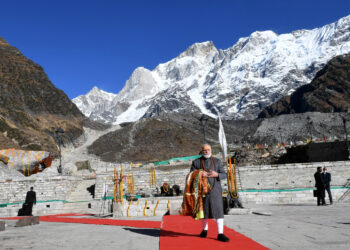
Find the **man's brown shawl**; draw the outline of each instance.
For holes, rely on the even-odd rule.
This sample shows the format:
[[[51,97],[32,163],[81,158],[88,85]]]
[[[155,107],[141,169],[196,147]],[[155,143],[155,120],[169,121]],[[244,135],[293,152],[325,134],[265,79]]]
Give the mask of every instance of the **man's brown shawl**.
[[[210,186],[207,177],[203,177],[203,170],[196,170],[189,173],[186,177],[186,183],[181,210],[181,215],[187,216],[191,216],[196,219],[200,219],[204,218],[203,203],[203,197],[210,192]]]

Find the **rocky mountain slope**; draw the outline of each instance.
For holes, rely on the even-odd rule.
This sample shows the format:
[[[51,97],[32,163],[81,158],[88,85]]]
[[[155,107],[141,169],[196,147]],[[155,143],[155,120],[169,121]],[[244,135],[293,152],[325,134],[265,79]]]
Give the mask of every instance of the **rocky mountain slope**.
[[[270,117],[282,114],[298,113],[302,113],[310,111],[325,112],[346,112],[350,107],[350,54],[339,56],[332,59],[322,70],[318,72],[316,76],[311,83],[298,88],[292,95],[281,98],[280,100],[265,108],[259,115],[260,118]]]
[[[203,131],[198,114],[164,114],[154,118],[144,118],[136,122],[121,124],[121,129],[106,134],[98,139],[88,147],[88,152],[99,157],[104,161],[111,162],[128,162],[132,161],[147,162],[152,162],[166,160],[171,158],[198,154],[203,140]],[[322,140],[326,137],[328,141],[344,140],[345,133],[344,126],[350,132],[350,113],[330,113],[308,112],[309,113],[282,115],[267,119],[243,120],[222,120],[230,150],[235,151],[242,151],[242,163],[246,162],[258,164],[274,162],[281,153],[276,147],[278,143],[295,144],[305,144],[307,139],[311,138],[315,141]],[[221,152],[218,140],[218,121],[209,117],[206,127],[206,141],[212,145],[215,153]],[[256,144],[262,144],[271,148],[255,150]],[[268,152],[272,153],[268,159],[260,157]]]
[[[117,95],[105,93],[95,87],[88,95],[78,97],[72,100],[84,114],[94,119],[108,123],[119,123],[135,121],[143,117],[152,117],[165,113],[183,113],[200,112],[215,117],[218,111],[224,119],[254,119],[267,106],[283,97],[292,93],[300,86],[310,83],[318,71],[322,69],[329,60],[338,55],[342,55],[350,52],[350,15],[333,23],[311,30],[298,30],[291,33],[278,35],[272,31],[253,32],[249,37],[242,38],[230,48],[223,50],[218,50],[212,42],[195,43],[177,57],[165,63],[159,64],[155,69],[151,71],[142,67],[137,68],[126,83],[123,89]]]
[[[26,58],[18,49],[11,46],[2,38],[0,38],[0,148],[14,148],[30,150],[43,150],[55,153],[58,151],[57,144],[55,140],[54,131],[59,127],[63,128],[65,132],[63,135],[64,141],[71,142],[83,133],[82,125],[99,127],[94,122],[90,122],[71,101],[64,92],[56,88],[51,82],[41,66]]]
[[[203,137],[202,128],[198,114],[185,114],[164,114],[154,118],[145,118],[133,123],[126,123],[120,124],[121,128],[105,135],[101,137],[88,147],[88,153],[99,156],[102,160],[111,162],[120,161],[131,161],[152,162],[166,160],[171,158],[198,154],[203,142]],[[253,134],[256,129],[261,122],[259,119],[254,121],[225,121],[225,125],[230,131],[227,135],[229,143],[234,142],[238,143],[244,136],[248,137],[248,134]],[[217,144],[218,130],[218,124],[215,119],[208,117],[208,121],[206,127],[206,142],[213,144]],[[219,152],[219,147],[215,146],[216,152]]]

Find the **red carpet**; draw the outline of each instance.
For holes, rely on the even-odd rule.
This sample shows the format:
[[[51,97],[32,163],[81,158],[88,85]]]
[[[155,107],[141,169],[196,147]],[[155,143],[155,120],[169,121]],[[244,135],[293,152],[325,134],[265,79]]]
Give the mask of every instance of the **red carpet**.
[[[87,216],[90,214],[84,214],[72,213],[70,214],[59,214],[51,215],[43,216],[39,216],[40,218],[44,217],[55,216],[53,217],[62,216]],[[15,217],[0,217],[0,219],[11,220],[18,220],[25,217],[29,217],[27,216],[19,216]]]
[[[157,221],[132,220],[117,220],[111,219],[89,218],[76,218],[57,216],[40,216],[40,221],[53,222],[73,223],[90,224],[103,225],[124,226],[139,228],[160,228],[161,222]],[[77,216],[75,215],[70,215],[73,216]],[[68,215],[63,215],[66,216]]]
[[[198,249],[202,250],[223,249],[269,249],[245,236],[225,226],[224,233],[230,240],[230,242],[224,243],[216,240],[217,234],[217,229],[216,222],[212,220],[209,220],[209,224],[208,237],[204,239],[199,237],[198,236],[202,230],[202,226],[201,221],[196,221],[188,216],[164,216],[161,227],[160,250],[169,250],[167,249],[175,250]]]
[[[87,215],[77,214],[60,214],[58,215],[57,215],[40,216],[40,221],[51,222],[73,223],[90,224],[101,225],[124,226],[139,228],[160,228],[162,222],[156,221],[134,220],[117,220],[111,219],[89,218],[73,218],[68,216],[85,216]],[[4,218],[2,219],[6,219],[17,220],[22,218],[24,217],[11,217],[9,218]]]
[[[223,249],[247,249],[251,250],[260,249],[269,249],[245,236],[227,227],[224,228],[225,235],[230,238],[230,242],[226,243],[222,242],[216,240],[217,234],[217,229],[216,222],[212,220],[209,220],[209,226],[208,237],[205,239],[198,237],[202,229],[201,221],[196,221],[188,216],[164,216],[162,223],[158,221],[130,220],[119,220],[95,218],[76,218],[76,216],[88,216],[81,214],[61,214],[57,215],[40,216],[40,221],[51,222],[74,223],[101,225],[124,226],[139,228],[161,228],[159,247],[160,250],[189,250],[198,249],[202,250]],[[17,220],[24,217],[2,218],[7,219]]]

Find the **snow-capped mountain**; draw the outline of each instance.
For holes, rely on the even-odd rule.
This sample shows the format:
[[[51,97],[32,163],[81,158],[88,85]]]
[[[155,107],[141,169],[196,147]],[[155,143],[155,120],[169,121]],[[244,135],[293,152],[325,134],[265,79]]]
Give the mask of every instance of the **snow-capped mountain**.
[[[126,83],[123,89],[116,95],[104,92],[95,88],[87,94],[73,99],[82,112],[93,119],[111,123],[119,123],[138,120],[143,117],[151,117],[164,112],[199,112],[214,116],[218,113],[226,119],[249,118],[256,118],[260,111],[283,96],[291,94],[297,87],[309,83],[326,62],[335,56],[350,53],[350,15],[334,23],[310,30],[298,30],[291,33],[278,35],[272,31],[253,32],[249,37],[241,38],[231,47],[225,50],[217,50],[212,42],[195,43],[177,57],[165,63],[159,65],[152,71],[141,67],[137,68]]]
[[[113,99],[118,95],[106,92],[102,90],[95,86],[88,94],[79,96],[79,97],[73,99],[73,101],[80,110],[84,110],[83,113],[88,117],[94,120],[105,122],[109,119],[113,119],[113,115],[108,110],[111,105],[113,105]]]

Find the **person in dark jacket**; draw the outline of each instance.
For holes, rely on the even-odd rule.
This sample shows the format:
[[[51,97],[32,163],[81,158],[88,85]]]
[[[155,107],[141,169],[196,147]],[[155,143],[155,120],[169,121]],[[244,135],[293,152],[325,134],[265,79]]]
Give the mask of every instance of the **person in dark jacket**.
[[[172,188],[174,193],[176,196],[179,196],[181,192],[180,187],[179,185],[175,184],[175,186],[174,184]]]
[[[33,191],[33,186],[32,188],[31,186],[30,191],[28,191],[26,196],[25,203],[28,204],[29,215],[32,216],[32,212],[33,204],[36,204],[36,193],[37,192]]]
[[[166,182],[160,187],[161,191],[161,196],[173,196],[173,189],[168,186],[170,185]]]
[[[322,205],[326,205],[325,202],[325,185],[322,176],[322,169],[321,167],[317,167],[317,170],[315,174],[314,173],[315,183],[316,181],[315,186],[317,189],[317,204],[318,206]]]
[[[200,235],[200,237],[204,238],[207,236],[208,226],[208,218],[212,218],[216,219],[218,231],[218,235],[217,238],[219,241],[228,242],[229,238],[226,237],[223,232],[224,222],[224,216],[223,205],[221,181],[226,178],[226,173],[222,165],[220,160],[212,156],[211,146],[207,144],[204,144],[201,151],[202,156],[192,162],[192,165],[190,170],[191,172],[197,169],[205,170],[204,177],[207,177],[211,188],[211,190],[203,199],[204,220],[202,219],[203,230]]]
[[[324,166],[322,176],[325,186],[326,191],[327,191],[330,203],[331,204],[333,203],[332,198],[331,190],[330,189],[331,175],[328,171],[327,173],[327,168],[325,167]]]

